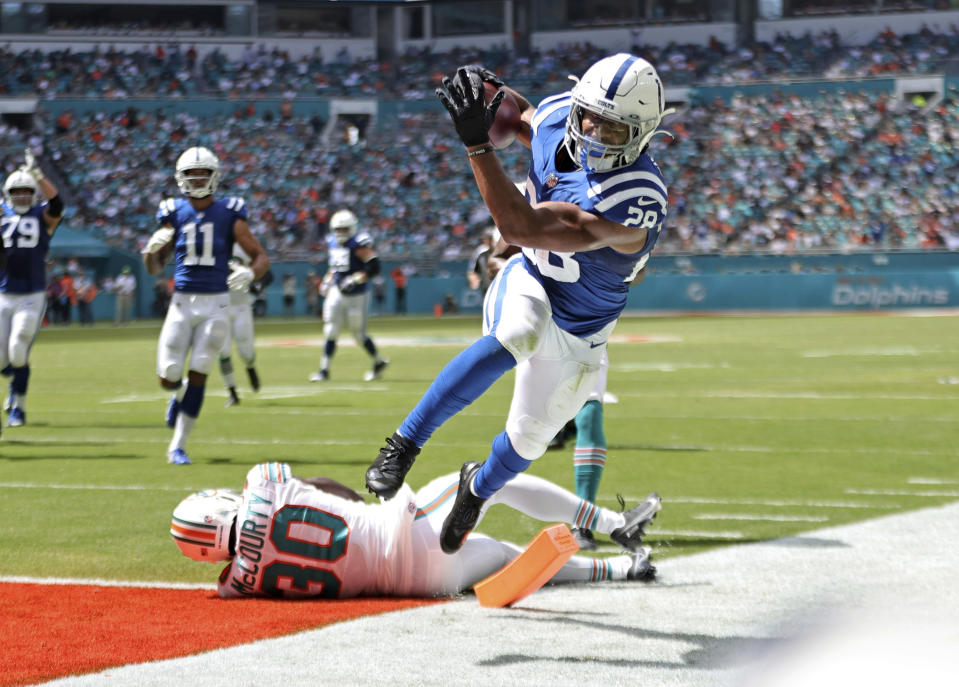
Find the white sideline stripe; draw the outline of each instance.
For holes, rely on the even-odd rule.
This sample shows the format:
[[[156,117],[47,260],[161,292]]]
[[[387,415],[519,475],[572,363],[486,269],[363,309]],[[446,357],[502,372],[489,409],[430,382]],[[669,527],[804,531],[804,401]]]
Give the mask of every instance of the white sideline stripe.
[[[293,386],[273,387],[252,393],[248,398],[253,399],[266,399],[270,400],[314,396],[321,395],[327,391],[374,392],[380,393],[389,392],[389,388],[383,385],[371,384],[337,384],[328,382],[320,384],[306,382],[301,386]],[[169,401],[171,394],[167,392],[159,391],[149,393],[129,394],[100,400],[99,404],[112,404],[142,402],[158,402]],[[225,390],[207,389],[206,396],[214,397],[226,397],[229,393]]]
[[[776,515],[768,514],[731,514],[706,513],[702,514],[695,514],[691,516],[695,520],[722,520],[745,521],[799,522],[829,522],[829,516]]]
[[[667,504],[678,503],[724,505],[754,505],[774,507],[808,507],[854,509],[900,509],[898,504],[871,504],[863,502],[832,502],[795,500],[727,499],[667,496]],[[44,489],[124,491],[168,491],[185,492],[191,490],[198,490],[203,487],[158,486],[150,485],[105,485],[63,484],[55,483],[49,484],[17,482],[0,482],[0,489]],[[625,496],[628,502],[642,500],[636,497]],[[612,497],[603,499],[612,502]],[[825,516],[821,520],[828,520]],[[819,520],[808,520],[814,522]]]
[[[76,585],[114,587],[148,588],[163,589],[188,589],[217,590],[217,585],[208,583],[186,583],[155,581],[129,581],[107,580],[99,578],[43,578],[23,576],[0,576],[0,583],[59,585]]]
[[[465,336],[409,337],[389,337],[377,336],[377,346],[406,347],[441,346],[464,346],[474,343],[476,336]],[[324,346],[326,339],[321,336],[318,337],[267,337],[257,340],[256,346],[283,347],[297,347],[301,346],[320,347]],[[338,347],[357,347],[356,342],[350,338],[337,343]]]
[[[622,397],[650,399],[661,398],[704,398],[737,399],[784,400],[800,399],[807,400],[889,400],[944,401],[959,400],[958,396],[945,394],[936,395],[898,394],[864,394],[805,392],[713,391],[692,391],[688,392],[666,391],[644,392],[630,391],[617,393]]]
[[[729,369],[733,366],[726,362],[718,363],[694,363],[672,362],[639,362],[637,363],[631,363],[619,364],[611,366],[612,371],[647,371],[670,372],[681,370],[704,369]]]
[[[724,499],[696,497],[668,496],[667,503],[715,504],[724,505],[753,505],[773,507],[808,507],[854,509],[887,509],[892,510],[901,508],[898,504],[871,504],[867,502],[837,501],[772,500],[760,499]],[[634,498],[626,500],[639,500]]]
[[[860,495],[904,496],[931,497],[959,497],[959,490],[932,491],[926,490],[914,491],[899,489],[864,489],[846,488],[845,493]]]
[[[935,478],[914,477],[907,480],[908,484],[938,485],[952,485],[959,484],[959,481],[955,480],[950,480]]]
[[[912,426],[923,423],[956,423],[956,418],[952,416],[893,416],[871,415],[839,415],[817,416],[734,414],[688,414],[644,412],[642,417],[648,420],[657,419],[678,420],[735,421],[802,422],[822,423],[827,422],[845,423],[852,422],[903,423]],[[399,414],[397,410],[371,408],[365,409],[312,408],[308,409],[292,408],[267,408],[251,402],[232,409],[230,413],[254,412],[258,415],[316,415],[321,412],[325,416],[365,416],[376,415],[391,416]],[[148,401],[153,402],[169,400],[169,395],[148,398],[143,397],[127,399],[116,397],[100,401],[101,404]],[[316,394],[292,393],[288,395],[265,396],[261,392],[241,397],[253,401],[259,398],[293,398]],[[466,413],[473,417],[487,417],[504,418],[504,412],[482,412],[467,408]],[[89,415],[89,409],[63,409],[57,411],[58,415]],[[614,411],[605,411],[604,416],[621,419],[634,416]],[[363,385],[359,390],[385,391],[383,387]],[[224,392],[207,392],[207,396],[226,397],[228,393]],[[349,390],[344,387],[324,385],[324,389]],[[607,406],[616,402],[606,401]]]
[[[648,531],[647,536],[688,537],[708,539],[743,539],[747,536],[744,533],[736,531],[707,531],[685,530],[668,530],[656,528]]]
[[[661,445],[636,447],[641,450],[691,451],[709,453],[765,453],[778,455],[787,452],[791,454],[844,455],[852,454],[873,456],[893,453],[898,456],[937,456],[954,457],[959,456],[959,449],[951,451],[908,450],[886,447],[871,447],[839,449],[827,448],[791,448],[787,450],[780,447],[756,446],[694,445]],[[190,439],[191,444],[208,445],[282,446],[289,445],[304,446],[369,446],[368,440],[345,441],[341,440],[328,440],[244,439],[233,436],[210,437]],[[160,440],[144,439],[132,440],[128,437],[111,437],[103,436],[83,437],[69,436],[55,437],[34,435],[29,438],[30,444],[57,444],[61,443],[80,444],[96,443],[123,444],[160,444]],[[489,447],[489,442],[484,440],[475,442],[459,441],[455,443],[432,441],[430,446],[457,449],[473,446]]]
[[[902,356],[916,356],[949,352],[948,349],[936,348],[921,349],[907,346],[907,347],[874,348],[854,349],[845,349],[814,351],[807,351],[802,354],[803,357],[810,358],[843,357],[879,357]]]
[[[779,415],[731,414],[687,414],[644,412],[642,416],[644,420],[652,419],[683,420],[715,420],[787,422],[791,423],[802,422],[813,422],[817,423],[832,422],[844,423],[854,421],[881,422],[885,424],[897,422],[906,423],[913,425],[925,422],[956,423],[955,416],[912,416],[854,415],[842,415],[834,414],[815,416],[802,416],[786,414]],[[634,417],[634,415],[620,414],[614,410],[610,412],[604,412],[604,416],[613,418]],[[85,412],[83,411],[57,411],[61,412]],[[491,416],[495,414],[490,413],[484,415]]]
[[[25,483],[9,483],[5,482],[0,484],[0,489],[21,489],[84,490],[125,491],[170,491],[185,492],[191,490],[198,490],[201,488],[162,486],[134,485],[94,485],[72,484],[47,484]]]

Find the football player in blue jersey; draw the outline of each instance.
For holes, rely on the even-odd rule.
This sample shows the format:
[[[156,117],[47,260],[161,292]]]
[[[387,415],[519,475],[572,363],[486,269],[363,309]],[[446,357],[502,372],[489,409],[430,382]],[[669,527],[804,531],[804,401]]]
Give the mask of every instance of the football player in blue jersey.
[[[377,347],[367,332],[371,291],[369,287],[369,281],[380,272],[381,267],[370,236],[365,232],[357,232],[358,218],[347,208],[334,213],[330,219],[329,226],[332,233],[328,238],[329,269],[321,284],[321,293],[325,298],[323,310],[325,345],[319,371],[309,377],[312,382],[328,381],[330,377],[329,366],[335,352],[338,335],[345,324],[349,327],[357,343],[365,349],[372,359],[372,366],[365,376],[366,381],[377,380],[390,362],[380,356]]]
[[[660,233],[667,209],[666,183],[647,149],[665,114],[665,90],[654,67],[644,59],[624,53],[602,59],[590,67],[570,91],[546,98],[537,108],[510,88],[522,116],[517,137],[532,153],[525,195],[516,188],[493,152],[488,133],[507,90],[501,79],[479,66],[462,67],[436,91],[465,147],[477,186],[505,242],[523,248],[502,267],[484,301],[484,336],[453,359],[442,371],[366,471],[366,486],[379,497],[392,498],[419,452],[436,428],[478,397],[510,368],[516,367],[514,391],[505,431],[494,438],[487,461],[463,463],[456,501],[441,530],[440,545],[448,554],[457,550],[472,529],[485,501],[542,454],[555,434],[582,407],[594,385],[608,339],[625,304],[629,285],[644,267]],[[639,536],[659,509],[659,496],[652,494],[629,513]],[[500,88],[488,105],[484,101],[484,80]]]
[[[51,239],[62,217],[64,205],[56,187],[45,176],[29,147],[25,152],[25,164],[8,176],[3,186],[3,202],[0,208],[0,219],[6,263],[0,270],[0,367],[5,375],[12,377],[9,387],[7,427],[24,426],[26,419],[25,402],[30,371],[29,354],[42,322],[45,309],[47,277],[45,263]]]
[[[243,291],[256,279],[262,278],[269,268],[269,260],[262,246],[249,230],[246,202],[236,196],[215,200],[213,196],[221,176],[219,160],[208,148],[192,147],[185,151],[176,161],[175,180],[184,197],[163,199],[156,214],[160,228],[153,233],[142,252],[147,271],[154,276],[162,271],[171,254],[175,255],[174,292],[161,332],[158,345],[157,372],[161,386],[174,392],[168,406],[166,422],[175,430],[167,452],[168,462],[179,465],[191,464],[184,447],[202,406],[207,377],[229,334],[229,290]],[[251,261],[249,266],[232,260],[234,243],[240,245]],[[190,352],[189,368],[185,362]]]

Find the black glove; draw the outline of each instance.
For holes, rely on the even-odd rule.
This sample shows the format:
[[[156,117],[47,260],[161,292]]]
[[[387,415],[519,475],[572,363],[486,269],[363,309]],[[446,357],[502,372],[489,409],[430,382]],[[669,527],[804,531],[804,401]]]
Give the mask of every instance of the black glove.
[[[487,82],[493,85],[497,88],[502,88],[506,83],[494,73],[481,65],[466,65],[465,68],[469,73],[477,73],[484,82]]]
[[[441,88],[436,89],[437,96],[449,112],[458,136],[466,146],[475,146],[490,142],[488,132],[495,119],[496,113],[505,95],[504,91],[499,91],[490,102],[488,106],[485,104],[483,80],[479,74],[461,66],[453,78],[444,77]]]

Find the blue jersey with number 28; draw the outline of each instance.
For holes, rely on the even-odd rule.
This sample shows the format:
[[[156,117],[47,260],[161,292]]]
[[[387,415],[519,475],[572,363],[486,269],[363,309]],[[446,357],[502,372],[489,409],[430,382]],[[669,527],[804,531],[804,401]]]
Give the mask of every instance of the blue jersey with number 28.
[[[188,200],[181,198],[168,198],[161,202],[157,215],[159,226],[172,226],[175,231],[175,266],[174,281],[176,291],[195,293],[221,293],[228,290],[226,282],[230,269],[228,264],[233,255],[234,225],[238,219],[247,220],[247,211],[245,203],[241,198],[232,197],[215,200],[207,209],[200,211],[195,210]]]
[[[626,303],[629,284],[647,261],[661,230],[667,209],[667,190],[659,168],[649,155],[644,153],[629,167],[610,172],[594,173],[581,169],[565,172],[556,169],[556,154],[563,141],[571,100],[568,92],[545,99],[539,106],[532,119],[531,164],[529,174],[536,202],[553,201],[570,202],[587,211],[628,227],[637,226],[648,229],[648,239],[642,250],[636,253],[625,254],[608,247],[595,250],[569,253],[523,248],[526,269],[542,284],[550,299],[554,320],[562,329],[583,337],[597,332],[620,315]]]

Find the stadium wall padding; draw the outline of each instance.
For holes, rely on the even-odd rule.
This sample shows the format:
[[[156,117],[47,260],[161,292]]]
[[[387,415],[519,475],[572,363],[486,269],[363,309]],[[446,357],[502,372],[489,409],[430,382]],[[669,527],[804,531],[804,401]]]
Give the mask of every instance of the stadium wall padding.
[[[802,310],[875,311],[901,309],[938,309],[959,307],[959,252],[935,252],[869,253],[838,255],[794,256],[654,256],[647,279],[628,293],[627,312],[793,311]],[[433,274],[409,276],[406,300],[408,314],[429,315],[451,300],[459,313],[480,313],[483,295],[466,285],[467,261],[440,263]],[[311,270],[322,277],[327,265],[302,262],[277,262],[272,265],[275,281],[266,291],[266,317],[287,317],[283,302],[283,276],[294,274],[297,284],[292,316],[308,316],[305,288],[306,278]],[[87,260],[98,279],[118,273],[124,264],[132,267],[139,283],[135,316],[142,319],[152,317],[154,278],[146,274],[142,264],[118,253],[112,259]],[[395,290],[389,273],[401,263],[385,261],[386,297],[382,305],[372,304],[374,314],[395,313]],[[112,320],[116,300],[112,294],[101,293],[94,302],[94,316],[97,321]],[[173,274],[170,266],[162,276],[164,280]]]

